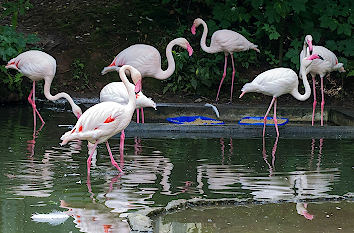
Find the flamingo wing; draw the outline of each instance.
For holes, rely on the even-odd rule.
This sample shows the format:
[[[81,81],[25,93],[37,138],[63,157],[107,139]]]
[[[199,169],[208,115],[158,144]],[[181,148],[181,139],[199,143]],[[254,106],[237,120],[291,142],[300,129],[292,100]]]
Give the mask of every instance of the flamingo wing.
[[[98,140],[104,141],[120,131],[126,127],[129,123],[131,119],[133,113],[127,115],[125,110],[125,106],[114,102],[103,102],[93,106],[84,112],[77,122],[73,129],[65,133],[61,138],[63,145],[70,141],[74,139],[87,140],[91,142],[94,142]]]

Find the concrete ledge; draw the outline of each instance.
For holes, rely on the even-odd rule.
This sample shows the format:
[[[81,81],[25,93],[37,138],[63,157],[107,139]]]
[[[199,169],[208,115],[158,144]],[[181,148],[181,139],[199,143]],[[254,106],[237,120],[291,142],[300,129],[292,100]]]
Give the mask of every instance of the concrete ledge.
[[[126,128],[125,132],[127,137],[157,138],[218,138],[222,137],[243,138],[256,138],[262,137],[263,126],[252,126],[230,125],[180,125],[164,123],[152,123],[138,124],[133,122]],[[285,138],[330,138],[334,139],[349,138],[354,138],[354,127],[350,126],[323,126],[325,127],[317,126],[296,126],[287,125],[283,126],[279,126],[280,137]],[[266,126],[266,132],[267,136],[275,137],[276,134],[274,126]]]

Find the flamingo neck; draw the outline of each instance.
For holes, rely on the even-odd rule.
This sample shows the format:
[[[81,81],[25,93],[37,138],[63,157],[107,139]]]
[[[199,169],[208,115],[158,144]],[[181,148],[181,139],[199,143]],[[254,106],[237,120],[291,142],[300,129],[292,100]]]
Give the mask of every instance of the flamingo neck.
[[[53,96],[50,92],[51,83],[53,78],[54,77],[47,77],[43,79],[45,80],[44,88],[44,94],[47,99],[53,101],[57,100],[61,98],[65,98],[68,101],[72,108],[74,114],[74,109],[80,109],[80,107],[75,104],[73,100],[70,96],[70,95],[64,92],[59,93]]]
[[[311,88],[307,79],[306,73],[305,69],[303,65],[301,65],[300,68],[300,73],[302,77],[303,84],[305,89],[305,93],[303,95],[299,93],[298,88],[298,86],[292,93],[293,97],[301,101],[305,101],[306,100],[310,97],[311,93]]]
[[[201,23],[203,26],[203,33],[200,41],[200,45],[203,50],[204,51],[208,53],[214,53],[217,51],[214,51],[210,46],[209,48],[206,44],[206,39],[208,32],[208,28],[206,23],[202,20],[201,19]]]
[[[173,40],[167,45],[166,50],[166,55],[168,63],[168,68],[165,70],[160,69],[160,71],[156,74],[155,78],[160,80],[164,80],[168,78],[172,75],[175,70],[175,62],[174,58],[172,54],[172,50],[173,46],[177,44],[176,41],[177,40]]]
[[[131,87],[131,84],[128,79],[125,73],[125,69],[126,70],[131,68],[124,66],[119,69],[119,76],[121,80],[125,86],[126,89],[128,93],[128,98],[129,100],[127,106],[128,104],[129,108],[133,109],[132,113],[135,109],[136,105],[136,98],[134,88]],[[132,75],[133,75],[131,71],[130,73]]]

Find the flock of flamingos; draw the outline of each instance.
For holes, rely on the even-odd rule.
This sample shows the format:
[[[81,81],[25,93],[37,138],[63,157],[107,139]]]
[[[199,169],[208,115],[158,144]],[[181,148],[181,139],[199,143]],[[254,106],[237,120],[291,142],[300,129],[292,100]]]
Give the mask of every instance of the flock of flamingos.
[[[123,50],[116,56],[111,64],[102,70],[102,74],[113,71],[117,71],[122,82],[111,83],[104,87],[100,94],[101,103],[92,106],[83,113],[68,94],[63,92],[53,96],[50,92],[50,87],[56,72],[56,60],[45,52],[33,50],[27,51],[10,60],[6,66],[7,69],[15,69],[33,81],[33,87],[27,99],[32,106],[35,126],[37,114],[40,119],[43,127],[44,122],[35,105],[35,82],[44,79],[44,93],[46,98],[53,101],[64,97],[71,105],[73,114],[79,119],[73,128],[61,136],[62,146],[72,140],[87,140],[91,148],[87,162],[88,176],[90,172],[91,159],[98,144],[105,143],[110,156],[111,162],[119,171],[123,173],[113,156],[107,140],[121,131],[120,149],[124,148],[124,130],[130,123],[135,109],[137,109],[137,120],[139,124],[139,108],[141,108],[142,122],[144,123],[143,107],[151,107],[156,108],[156,104],[142,93],[142,77],[151,77],[162,80],[171,76],[175,69],[175,63],[172,54],[173,45],[177,45],[187,50],[191,57],[193,50],[186,38],[178,38],[171,41],[166,48],[166,55],[168,62],[168,67],[165,71],[161,69],[161,56],[157,49],[149,45],[143,44],[135,44]],[[323,78],[332,71],[345,72],[343,64],[339,63],[334,53],[323,46],[312,46],[312,35],[307,35],[304,40],[303,49],[300,54],[300,69],[299,76],[302,80],[305,88],[305,94],[300,94],[298,90],[298,75],[290,68],[274,68],[260,74],[251,82],[242,86],[240,98],[246,93],[251,92],[262,93],[273,97],[269,107],[264,117],[263,137],[264,136],[267,117],[274,103],[274,120],[277,136],[279,136],[276,114],[277,97],[286,94],[290,94],[298,100],[303,101],[309,98],[311,94],[311,88],[306,76],[310,73],[313,80],[313,92],[314,96],[312,120],[312,126],[314,122],[314,116],[316,104],[315,75],[320,74],[322,99],[321,104],[321,125],[323,125],[324,96],[323,89]],[[205,45],[208,32],[207,24],[198,17],[193,23],[191,30],[192,34],[196,34],[196,28],[202,24],[204,28],[200,43],[202,49],[208,53],[224,52],[225,56],[224,71],[219,86],[216,98],[217,102],[221,87],[226,74],[227,58],[230,54],[233,68],[230,101],[232,101],[233,87],[235,72],[233,53],[251,49],[260,52],[256,45],[250,42],[239,33],[229,30],[218,30],[212,34],[210,46]],[[131,78],[134,85],[127,78],[127,73]]]

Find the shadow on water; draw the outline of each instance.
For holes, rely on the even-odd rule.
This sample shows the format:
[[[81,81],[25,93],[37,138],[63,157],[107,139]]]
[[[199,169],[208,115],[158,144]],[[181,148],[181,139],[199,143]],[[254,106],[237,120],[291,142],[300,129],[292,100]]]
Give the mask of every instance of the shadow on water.
[[[119,151],[119,140],[113,139],[109,141],[115,158],[125,157],[121,162],[125,175],[119,175],[115,167],[111,165],[105,145],[98,145],[95,166],[92,166],[90,180],[87,179],[86,160],[88,156],[87,142],[75,141],[61,148],[59,137],[76,121],[71,113],[41,109],[41,113],[46,123],[40,131],[33,133],[33,120],[30,107],[16,106],[18,107],[6,107],[6,114],[0,114],[0,123],[2,127],[0,150],[2,155],[0,183],[1,191],[0,196],[2,211],[0,226],[2,232],[130,232],[126,218],[129,213],[153,207],[161,207],[176,199],[190,199],[195,197],[211,199],[232,198],[251,198],[256,201],[289,201],[294,203],[276,207],[281,211],[292,211],[307,221],[312,218],[311,222],[316,221],[316,213],[309,207],[318,205],[304,202],[312,199],[338,197],[353,191],[352,169],[354,145],[353,140],[260,138],[246,139],[223,138],[195,139],[184,138],[174,139],[140,138],[142,137],[127,138],[124,152]],[[244,210],[240,210],[237,215],[248,216]],[[279,215],[275,210],[272,214]],[[264,208],[257,206],[251,208]]]

